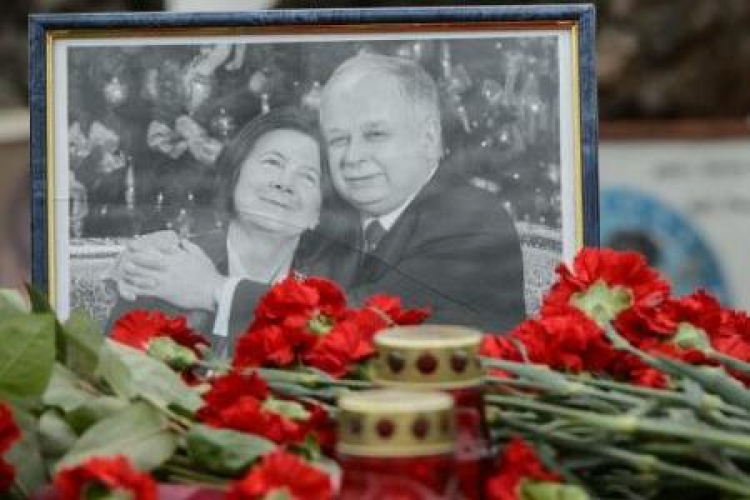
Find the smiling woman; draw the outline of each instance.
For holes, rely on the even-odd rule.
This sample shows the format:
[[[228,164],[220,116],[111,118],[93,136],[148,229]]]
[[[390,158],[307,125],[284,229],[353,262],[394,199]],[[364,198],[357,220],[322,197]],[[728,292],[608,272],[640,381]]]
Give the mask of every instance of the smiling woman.
[[[210,233],[188,240],[181,239],[174,231],[161,231],[145,235],[134,241],[122,255],[113,274],[121,299],[111,313],[110,322],[114,322],[129,308],[149,308],[174,309],[187,314],[194,328],[216,334],[220,340],[245,325],[232,326],[228,307],[222,315],[218,305],[231,300],[239,283],[237,276],[268,284],[278,281],[293,271],[318,272],[310,253],[299,251],[301,236],[317,226],[320,218],[325,167],[315,121],[304,111],[293,108],[281,108],[260,116],[244,127],[225,147],[217,162],[217,205],[229,223]]]
[[[253,228],[246,231],[264,230],[269,232],[297,236],[304,230],[313,228],[317,225],[322,201],[320,186],[321,170],[320,159],[320,146],[313,138],[299,131],[286,129],[269,132],[258,140],[251,153],[242,165],[233,196],[237,225],[249,225]]]

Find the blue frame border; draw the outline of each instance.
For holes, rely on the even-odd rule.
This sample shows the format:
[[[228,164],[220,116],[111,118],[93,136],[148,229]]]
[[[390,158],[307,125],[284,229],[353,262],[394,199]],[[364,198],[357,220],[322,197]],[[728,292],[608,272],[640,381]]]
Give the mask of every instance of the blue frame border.
[[[355,9],[249,11],[238,13],[126,13],[33,15],[29,17],[30,89],[31,136],[30,141],[31,176],[32,262],[32,283],[42,290],[48,290],[48,224],[55,222],[47,219],[47,136],[46,132],[47,102],[46,94],[47,76],[47,32],[55,30],[133,28],[243,27],[380,24],[501,22],[518,21],[528,22],[571,21],[578,24],[578,60],[582,175],[583,241],[586,246],[599,246],[599,208],[597,144],[598,140],[595,65],[595,10],[593,5],[583,4],[517,6]]]

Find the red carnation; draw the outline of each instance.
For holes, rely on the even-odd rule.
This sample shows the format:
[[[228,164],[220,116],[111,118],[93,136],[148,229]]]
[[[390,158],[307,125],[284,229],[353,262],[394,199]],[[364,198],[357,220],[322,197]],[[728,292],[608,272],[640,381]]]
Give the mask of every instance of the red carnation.
[[[190,329],[184,316],[168,317],[160,311],[133,310],[120,317],[113,326],[110,336],[113,340],[146,352],[152,340],[161,337],[166,337],[178,344],[192,350],[197,356],[201,356],[203,348],[209,345],[204,337]]]
[[[62,470],[54,477],[54,485],[59,495],[61,500],[78,500],[85,497],[87,489],[101,489],[105,491],[117,490],[128,492],[133,496],[134,500],[157,500],[157,489],[155,483],[149,474],[136,471],[125,456],[116,456],[114,457],[94,457],[75,467]]]
[[[204,414],[198,416],[210,425],[221,428],[231,429],[264,437],[279,444],[294,443],[302,442],[308,434],[308,427],[305,421],[296,421],[277,413],[265,410],[262,401],[250,396],[245,396],[236,400],[234,404],[215,413],[210,418]]]
[[[307,418],[299,420],[290,418],[266,407],[269,393],[267,385],[257,374],[245,375],[233,372],[213,380],[211,389],[204,397],[205,404],[198,412],[197,416],[203,422],[214,427],[230,429],[266,437],[279,444],[302,442],[310,433],[314,433],[319,423],[314,410],[306,410],[309,414]]]
[[[526,320],[505,336],[485,336],[481,348],[481,355],[513,361],[529,361],[533,363],[545,364],[553,368],[577,372],[584,370],[593,371],[602,371],[616,354],[600,328],[584,314],[578,310],[569,306],[560,309],[561,314],[537,319]]]
[[[275,286],[265,295],[256,308],[256,317],[246,333],[238,340],[233,361],[234,368],[256,367],[265,365],[276,366],[288,366],[299,360],[300,356],[316,345],[320,338],[330,333],[347,313],[345,294],[331,281],[319,278],[309,278],[302,280],[290,277]]]
[[[599,324],[614,321],[618,331],[622,332],[646,328],[650,333],[669,334],[674,328],[674,323],[664,322],[664,318],[653,313],[653,309],[660,305],[668,298],[670,291],[669,284],[652,268],[648,266],[644,256],[634,252],[619,252],[608,249],[583,248],[576,257],[572,270],[564,265],[559,265],[556,271],[560,280],[553,286],[543,302],[542,316],[554,315],[559,308],[572,305],[582,310]]]
[[[568,306],[559,308],[558,315],[526,320],[505,336],[484,336],[480,350],[482,356],[518,362],[528,362],[547,365],[554,369],[576,372],[583,371],[608,375],[637,384],[663,388],[667,383],[666,376],[648,366],[634,355],[614,349],[602,330],[591,319],[578,309]],[[658,345],[652,338],[654,349]],[[666,354],[666,347],[659,353]],[[504,376],[503,372],[496,375]]]
[[[400,298],[383,294],[380,294],[369,297],[365,302],[362,309],[376,314],[386,324],[382,327],[397,325],[415,325],[423,323],[429,317],[430,311],[428,308],[409,309],[404,309]]]
[[[20,430],[13,418],[13,415],[9,407],[4,404],[0,403],[0,492],[6,491],[13,483],[15,476],[15,466],[4,461],[2,457],[13,445],[21,436]]]
[[[315,277],[299,280],[294,277],[289,277],[273,287],[263,298],[256,307],[255,324],[278,324],[287,329],[294,329],[305,333],[316,334],[326,333],[332,324],[346,313],[346,299],[342,290],[332,281]]]
[[[711,333],[711,342],[714,349],[725,355],[730,356],[745,362],[750,362],[750,318],[746,312],[742,311],[726,310],[722,310],[720,324],[716,332]],[[750,386],[750,376],[733,370],[729,370],[733,375],[748,386]]]
[[[272,493],[285,493],[293,500],[319,499],[324,500],[334,498],[330,478],[323,472],[311,466],[295,455],[283,452],[275,452],[264,457],[259,465],[253,468],[243,479],[232,484],[227,496],[227,500],[259,500]]]
[[[248,330],[237,342],[233,364],[236,369],[264,366],[290,366],[301,361],[336,377],[345,376],[352,364],[370,357],[374,352],[372,339],[375,334],[388,326],[421,323],[427,316],[427,311],[422,309],[404,309],[399,298],[383,295],[377,295],[370,298],[361,309],[347,309],[346,299],[340,288],[331,281],[319,278],[300,280],[290,277],[272,288],[261,301],[256,309],[256,318]]]
[[[213,379],[211,382],[211,389],[203,397],[206,407],[213,409],[220,409],[231,407],[237,400],[237,398],[244,396],[250,396],[263,401],[268,395],[268,385],[256,372],[246,375],[236,372],[229,372],[229,373]]]
[[[314,346],[302,355],[302,361],[335,377],[342,377],[348,372],[351,364],[364,359],[374,354],[374,347],[367,329],[359,325],[355,316],[354,318],[338,323],[331,332],[320,338]]]
[[[496,471],[486,482],[486,493],[488,500],[519,500],[521,496],[520,486],[524,480],[545,481],[559,481],[560,476],[547,470],[538,458],[533,448],[524,442],[521,438],[515,437],[507,444],[503,453],[498,459]]]
[[[296,359],[296,350],[300,348],[279,325],[262,325],[248,331],[239,338],[236,344],[232,364],[235,368],[258,367],[266,365],[283,367],[291,365]]]
[[[607,373],[618,379],[627,381],[633,384],[647,387],[660,388],[666,388],[669,383],[668,377],[663,373],[658,370],[647,365],[639,358],[632,354],[618,351],[616,357],[612,359],[607,368]]]

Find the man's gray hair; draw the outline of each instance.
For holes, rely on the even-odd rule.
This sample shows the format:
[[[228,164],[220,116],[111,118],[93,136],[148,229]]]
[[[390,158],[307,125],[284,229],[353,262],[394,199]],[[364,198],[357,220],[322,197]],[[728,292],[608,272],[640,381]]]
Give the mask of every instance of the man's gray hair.
[[[440,109],[437,86],[433,78],[417,63],[406,58],[363,52],[344,61],[332,74],[325,85],[323,95],[340,80],[372,75],[387,75],[394,78],[407,101],[413,105],[415,118],[424,120],[436,127],[438,156],[442,147]]]

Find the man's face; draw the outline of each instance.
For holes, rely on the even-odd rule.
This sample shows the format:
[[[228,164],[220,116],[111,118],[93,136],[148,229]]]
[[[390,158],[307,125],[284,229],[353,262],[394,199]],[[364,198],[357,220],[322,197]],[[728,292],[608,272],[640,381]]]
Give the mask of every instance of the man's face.
[[[373,216],[384,215],[398,208],[425,183],[435,163],[434,156],[436,135],[433,127],[417,119],[413,107],[401,93],[397,83],[391,76],[368,76],[356,78],[342,78],[326,90],[321,105],[321,125],[327,142],[333,183],[340,195],[360,211]]]

